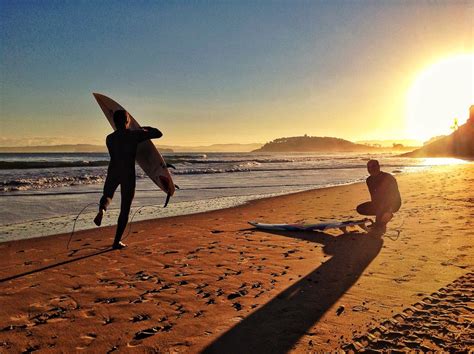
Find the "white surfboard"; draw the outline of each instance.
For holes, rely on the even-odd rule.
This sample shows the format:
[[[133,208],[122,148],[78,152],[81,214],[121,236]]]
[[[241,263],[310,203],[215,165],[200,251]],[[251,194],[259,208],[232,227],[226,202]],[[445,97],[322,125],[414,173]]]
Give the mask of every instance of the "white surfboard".
[[[136,160],[139,165],[157,186],[167,194],[167,198],[165,204],[165,208],[168,203],[170,198],[175,193],[175,187],[167,165],[163,157],[151,141],[150,139],[139,144],[137,149]],[[116,129],[113,119],[114,112],[118,110],[125,110],[122,106],[107,96],[97,93],[92,93],[113,129],[116,130]],[[131,120],[130,129],[137,130],[141,128],[138,122],[129,113]]]
[[[298,223],[292,224],[273,224],[254,222],[249,222],[249,224],[259,229],[267,230],[280,231],[324,231],[330,229],[339,229],[346,234],[347,228],[353,226],[357,226],[363,229],[365,232],[369,229],[366,227],[374,222],[370,219],[366,218],[367,219],[355,220],[351,220],[340,222],[337,221],[325,223],[309,224]]]

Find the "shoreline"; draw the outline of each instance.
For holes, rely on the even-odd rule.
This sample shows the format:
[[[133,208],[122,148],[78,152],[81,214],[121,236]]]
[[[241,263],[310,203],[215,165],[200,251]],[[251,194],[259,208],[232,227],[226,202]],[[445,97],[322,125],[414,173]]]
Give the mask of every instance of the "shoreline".
[[[327,157],[322,157],[323,162],[319,163],[319,157],[311,156],[297,159],[296,165],[300,167],[307,166],[307,160],[312,167],[301,172],[301,168],[287,170],[283,173],[272,174],[268,176],[259,168],[244,174],[230,173],[216,181],[216,177],[205,174],[195,178],[176,176],[176,182],[184,188],[176,194],[168,208],[158,212],[156,208],[163,196],[148,178],[138,180],[132,213],[139,208],[146,206],[136,218],[147,219],[192,213],[224,208],[242,204],[251,199],[259,199],[265,196],[281,195],[306,190],[323,188],[329,185],[344,185],[364,180],[366,174],[365,161],[363,169],[360,160],[369,157],[356,155],[341,159],[334,168]],[[95,215],[92,205],[99,199],[102,191],[99,184],[79,183],[78,185],[53,189],[35,190],[19,192],[6,192],[0,195],[4,202],[9,204],[9,208],[4,208],[0,214],[0,242],[29,237],[33,234],[40,236],[71,232],[74,220],[85,205],[90,205],[78,219],[77,229],[96,228],[91,221]],[[401,161],[386,156],[385,170],[396,175],[400,175],[428,170],[442,161],[415,161]],[[107,219],[107,225],[115,224],[121,198],[114,198]],[[227,169],[225,157],[218,165],[218,169]],[[92,176],[80,174],[74,178],[84,177],[88,181],[94,177],[94,172]],[[283,156],[281,161],[286,161],[282,164],[287,167],[288,156]],[[236,162],[241,160],[248,163],[242,156],[238,156]],[[46,180],[46,187],[50,186]],[[197,164],[196,168],[202,164]]]
[[[217,206],[207,206],[202,210],[187,212],[185,211],[177,214],[169,213],[169,215],[162,216],[149,214],[133,221],[132,223],[148,220],[162,219],[174,217],[199,214],[219,210],[224,210],[246,205],[257,200],[263,200],[312,191],[351,185],[366,182],[356,181],[351,182],[346,182],[334,185],[328,185],[315,188],[287,192],[263,194],[231,196],[225,196],[200,200],[178,202],[168,205],[172,207],[165,210],[166,213],[175,206],[181,207],[188,205],[192,208],[200,204],[206,204],[211,201],[218,202]],[[15,232],[17,233],[22,229],[23,234],[29,233],[31,229],[37,229],[43,227],[52,228],[51,221],[55,220],[63,225],[65,221],[72,231],[72,226],[76,217],[83,216],[81,221],[86,224],[76,227],[76,231],[91,230],[98,228],[92,222],[93,218],[96,214],[95,210],[92,212],[88,211],[87,213],[81,212],[77,214],[64,215],[37,219],[24,222],[15,223],[0,225],[0,243],[9,242],[25,239],[29,239],[53,236],[69,233],[64,226],[62,231],[44,235],[31,237],[14,236],[11,240],[1,240],[1,235],[8,235]],[[104,221],[109,222],[105,226],[116,227],[116,220],[120,209],[114,208],[109,210]],[[136,212],[146,209],[162,210],[162,204],[152,204],[150,205],[139,205],[131,208],[130,221]],[[405,173],[396,173],[397,177]],[[99,203],[92,202],[88,205],[97,204]],[[49,221],[50,225],[44,226]],[[219,202],[222,206],[224,207],[219,207]],[[94,194],[100,194],[95,191]],[[42,197],[39,193],[37,196]],[[180,209],[186,209],[185,207]]]
[[[300,192],[251,201],[244,205],[195,214],[134,222],[134,231],[126,242],[130,246],[122,251],[108,251],[115,230],[114,226],[76,232],[70,251],[65,249],[69,234],[57,235],[0,243],[0,277],[3,290],[0,296],[0,321],[7,326],[0,333],[0,348],[19,351],[35,347],[41,349],[106,351],[115,348],[120,350],[193,352],[246,351],[305,352],[315,350],[338,350],[352,343],[356,349],[375,348],[377,343],[388,343],[381,332],[376,342],[367,334],[385,321],[405,311],[458,279],[468,285],[474,265],[468,255],[473,247],[472,198],[467,195],[474,180],[474,165],[468,164],[434,168],[419,174],[409,173],[397,176],[404,203],[391,224],[392,228],[402,223],[402,233],[397,240],[358,232],[341,235],[339,231],[317,232],[260,232],[249,226],[246,221],[289,222],[325,220],[356,217],[355,206],[369,198],[365,184],[359,183]],[[426,339],[416,339],[419,328],[410,331],[411,340],[434,350],[459,349],[462,343],[451,343],[445,338],[440,342],[436,331],[425,328]],[[442,321],[444,316],[457,323],[451,330],[459,329],[458,338],[463,338],[463,323],[449,310],[441,307],[441,314],[431,313],[432,318]]]
[[[182,201],[174,203],[170,203],[168,209],[164,210],[167,215],[163,216],[155,215],[156,216],[149,215],[141,216],[133,223],[145,220],[161,219],[170,217],[190,215],[209,212],[209,211],[222,210],[242,206],[257,200],[264,200],[270,198],[277,198],[281,196],[290,195],[312,191],[345,186],[361,183],[365,184],[365,182],[360,180],[333,184],[327,184],[312,188],[300,190],[277,192],[265,194],[224,196],[199,200],[187,201]],[[38,238],[64,234],[72,231],[72,225],[76,217],[84,215],[85,220],[79,220],[83,223],[82,227],[79,221],[76,231],[85,230],[92,230],[98,228],[91,222],[96,213],[88,211],[87,213],[71,214],[36,219],[23,222],[13,223],[0,225],[0,243],[16,241],[16,240]],[[56,227],[50,224],[44,227],[44,223],[53,221],[51,220],[57,220],[62,225],[68,221],[69,230],[65,227],[57,228],[55,233],[32,237],[16,236],[13,239],[1,240],[2,235],[9,235],[16,232],[17,233],[21,230],[22,234],[29,233],[31,229],[46,228]],[[209,201],[224,201],[222,207],[218,206],[207,206],[195,212],[177,211],[179,212],[168,212],[175,206],[181,207],[183,204],[186,211],[186,205],[192,208],[196,205],[209,203]],[[116,220],[118,216],[119,209],[116,207],[109,210],[104,221],[106,222],[105,226],[116,226]],[[143,208],[160,209],[161,204],[152,204],[148,205],[137,205],[131,208],[130,221],[136,211]],[[398,171],[392,175],[399,176],[410,174],[424,173],[422,171]],[[33,197],[40,197],[58,194],[52,193],[50,194],[37,194]],[[94,192],[86,192],[89,194],[101,194],[95,190]],[[16,196],[4,196],[7,198]],[[117,197],[113,200],[117,203]],[[81,195],[85,192],[76,193]],[[85,218],[86,214],[89,218]]]

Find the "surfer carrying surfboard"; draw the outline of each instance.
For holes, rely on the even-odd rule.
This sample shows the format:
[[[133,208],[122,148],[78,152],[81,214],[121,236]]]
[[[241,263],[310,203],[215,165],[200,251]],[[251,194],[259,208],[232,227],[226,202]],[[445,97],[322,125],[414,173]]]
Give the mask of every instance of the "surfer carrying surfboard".
[[[377,160],[370,160],[367,164],[367,169],[370,175],[366,180],[367,185],[371,196],[371,201],[363,203],[357,206],[357,212],[362,215],[376,215],[376,221],[374,226],[384,232],[386,229],[386,224],[393,218],[393,213],[398,211],[401,206],[401,198],[396,179],[391,174],[381,171],[379,163]]]
[[[138,144],[149,139],[161,138],[162,134],[158,129],[150,127],[143,127],[137,130],[133,130],[129,129],[130,123],[130,118],[128,113],[124,110],[116,110],[113,115],[113,119],[116,129],[113,133],[109,134],[106,139],[106,144],[109,152],[110,158],[103,194],[100,200],[99,210],[93,222],[99,227],[101,224],[103,215],[111,201],[116,190],[120,184],[121,196],[121,204],[116,233],[113,245],[113,249],[120,249],[127,246],[120,241],[127,224],[131,206],[134,197],[136,181],[135,162]]]

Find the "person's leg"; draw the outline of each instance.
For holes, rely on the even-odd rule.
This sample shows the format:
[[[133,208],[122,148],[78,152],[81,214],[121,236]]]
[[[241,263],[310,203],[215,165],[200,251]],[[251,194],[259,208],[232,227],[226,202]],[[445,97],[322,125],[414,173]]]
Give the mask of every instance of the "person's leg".
[[[386,222],[382,222],[386,219],[383,218],[388,218],[388,222],[391,218],[392,214],[389,215],[384,213],[379,206],[372,202],[366,202],[357,206],[356,210],[359,214],[363,215],[372,216],[376,216],[375,223],[369,226],[374,230],[381,233],[381,234],[385,233],[386,229]]]
[[[94,219],[94,223],[98,226],[100,226],[102,221],[103,215],[109,205],[118,186],[118,182],[113,178],[107,175],[104,185],[103,195],[102,196],[99,203],[99,211]]]
[[[377,212],[376,219],[376,223],[378,223],[382,225],[385,225],[389,223],[393,217],[394,213],[398,211],[399,210],[401,206],[401,202],[396,201],[398,202],[395,202],[390,205],[380,207],[379,211]]]
[[[359,214],[363,215],[372,216],[377,214],[377,210],[373,202],[365,202],[359,205],[358,205],[356,209]]]
[[[392,213],[391,209],[386,209],[378,212],[376,216],[376,224],[382,225],[385,226],[393,217],[393,211]]]
[[[132,181],[128,181],[124,183],[121,183],[121,205],[120,214],[118,220],[117,228],[115,237],[113,245],[114,248],[123,248],[125,245],[120,242],[122,236],[127,224],[131,207],[132,202],[134,197],[135,189],[135,180]]]

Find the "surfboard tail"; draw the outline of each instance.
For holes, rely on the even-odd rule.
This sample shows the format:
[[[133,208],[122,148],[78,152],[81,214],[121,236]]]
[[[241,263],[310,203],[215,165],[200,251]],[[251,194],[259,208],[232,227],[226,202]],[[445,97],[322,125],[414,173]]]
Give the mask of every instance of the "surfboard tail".
[[[171,196],[174,194],[175,190],[175,186],[171,179],[166,176],[161,175],[160,174],[159,179],[163,187],[162,189],[170,196]]]

